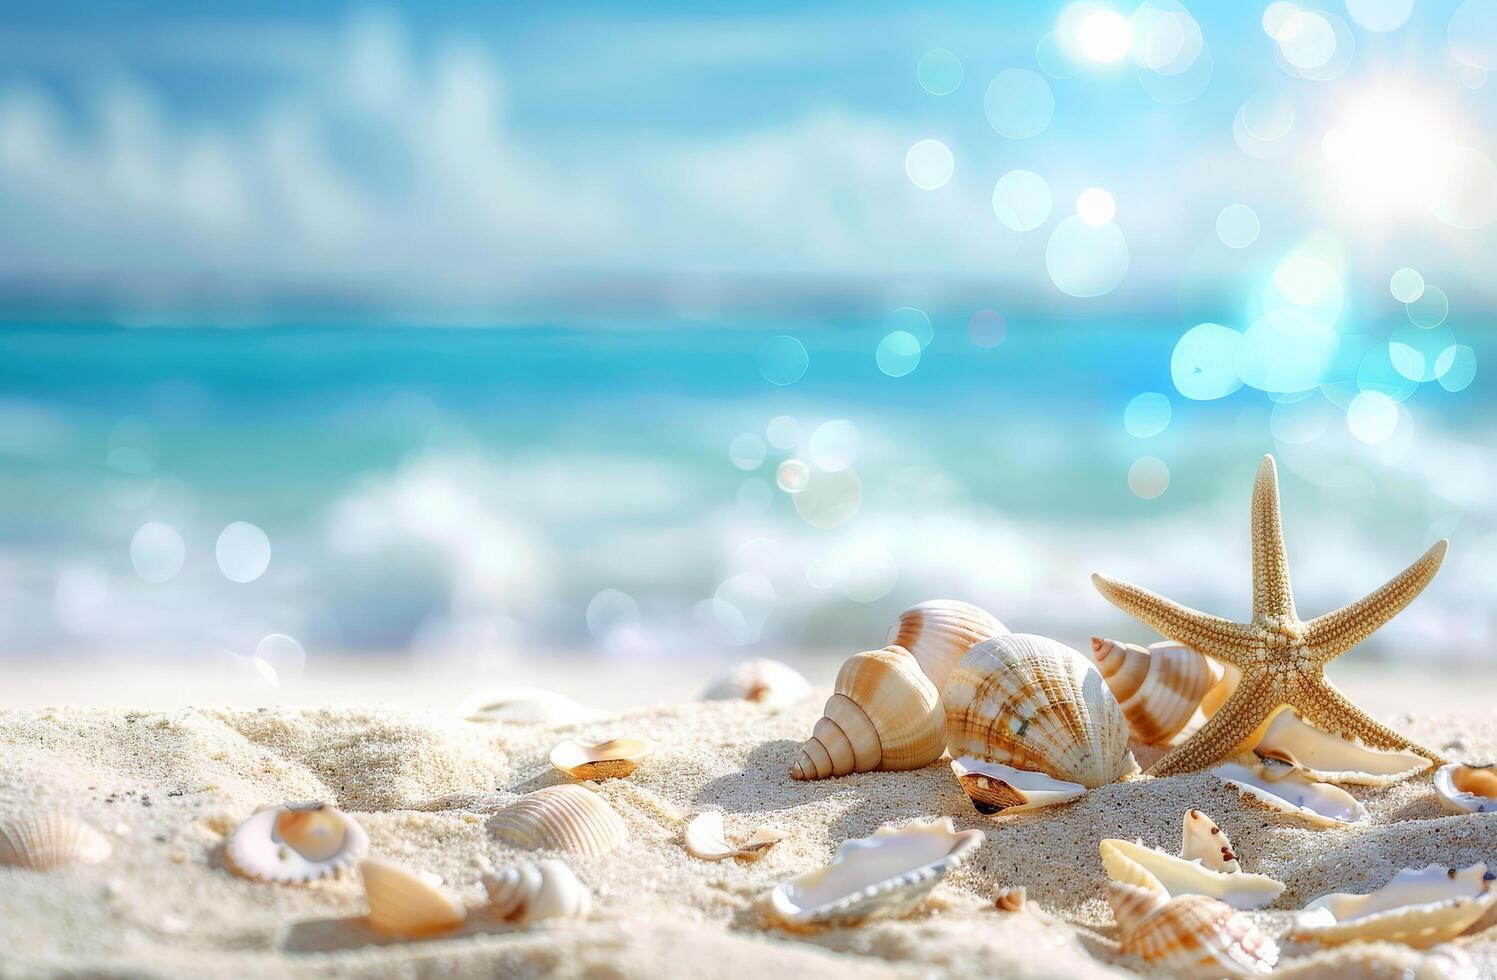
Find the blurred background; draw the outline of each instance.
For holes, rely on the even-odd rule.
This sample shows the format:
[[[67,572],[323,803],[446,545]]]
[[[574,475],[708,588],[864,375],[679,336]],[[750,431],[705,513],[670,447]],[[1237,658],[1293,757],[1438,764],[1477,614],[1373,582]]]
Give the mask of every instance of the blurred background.
[[[1227,617],[1248,614],[1248,494],[1259,454],[1277,454],[1299,607],[1310,616],[1363,596],[1446,535],[1452,554],[1426,595],[1353,655],[1359,669],[1416,672],[1488,658],[1497,630],[1497,408],[1482,369],[1492,355],[1497,233],[1497,0],[843,4],[312,5],[272,2],[58,3],[8,10],[0,50],[0,618],[1,700],[150,700],[162,688],[245,701],[361,693],[400,699],[441,684],[543,683],[599,699],[689,697],[724,663],[761,654],[800,664],[820,683],[847,652],[879,645],[902,607],[940,595],[977,601],[1017,630],[1050,634],[1082,649],[1092,633],[1154,639],[1095,595],[1087,576],[1102,569]]]

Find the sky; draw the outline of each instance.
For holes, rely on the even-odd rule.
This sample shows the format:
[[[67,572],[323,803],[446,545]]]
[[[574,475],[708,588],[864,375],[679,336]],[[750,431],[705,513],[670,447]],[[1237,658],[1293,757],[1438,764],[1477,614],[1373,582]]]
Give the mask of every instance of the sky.
[[[1497,281],[1485,273],[1497,238],[1496,128],[1497,0],[1207,4],[1143,3],[718,4],[362,5],[227,2],[10,5],[0,55],[0,320],[245,325],[311,318],[410,323],[496,323],[570,317],[710,320],[738,315],[818,312],[998,297],[1006,307],[1066,317],[1227,315],[1290,255],[1310,249],[1351,301],[1387,313],[1391,274],[1412,267],[1469,314],[1497,303]]]

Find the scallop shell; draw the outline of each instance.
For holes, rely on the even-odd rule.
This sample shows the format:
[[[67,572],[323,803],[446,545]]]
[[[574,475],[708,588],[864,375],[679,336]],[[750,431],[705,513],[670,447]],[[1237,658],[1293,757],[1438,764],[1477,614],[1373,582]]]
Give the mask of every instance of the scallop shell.
[[[686,826],[683,833],[683,841],[687,851],[694,856],[707,861],[719,861],[731,858],[736,858],[748,861],[756,861],[766,853],[768,849],[787,835],[783,832],[773,828],[763,827],[756,830],[740,845],[731,844],[727,839],[722,814],[717,811],[706,811],[691,820]]]
[[[1373,786],[1384,786],[1424,771],[1434,764],[1427,758],[1413,752],[1375,749],[1320,730],[1301,720],[1293,710],[1285,709],[1277,713],[1254,749],[1260,757],[1290,763],[1312,780]]]
[[[961,786],[978,812],[986,815],[1034,810],[1076,799],[1087,791],[1082,784],[1057,780],[1045,774],[1016,769],[1006,765],[968,756],[951,760],[951,767]]]
[[[231,871],[245,878],[284,883],[303,883],[341,875],[365,857],[370,849],[367,833],[357,821],[330,805],[318,802],[288,804],[259,810],[240,824],[227,841],[224,852],[225,862]]]
[[[628,836],[627,826],[610,805],[597,794],[577,785],[560,785],[536,790],[495,814],[488,822],[487,827],[501,841],[520,848],[557,850],[595,856],[610,852],[625,842]]]
[[[811,685],[801,673],[783,662],[768,658],[756,658],[741,662],[712,681],[700,696],[700,700],[746,700],[768,707],[777,707],[797,701],[811,692]]]
[[[1453,763],[1439,767],[1434,778],[1434,784],[1441,806],[1454,813],[1479,813],[1497,811],[1497,772],[1492,765],[1475,766]]]
[[[1497,893],[1483,863],[1459,871],[1437,865],[1399,871],[1389,883],[1368,894],[1333,893],[1311,901],[1295,920],[1294,937],[1330,945],[1360,940],[1390,940],[1416,947],[1431,946],[1458,936],[1484,916],[1497,900]]]
[[[939,693],[906,649],[893,645],[882,650],[858,653],[846,660],[839,671],[832,697],[827,700],[824,712],[789,772],[794,779],[817,779],[857,772],[918,769],[940,758],[946,744],[946,723]]]
[[[381,933],[400,936],[422,936],[446,931],[461,925],[466,917],[466,908],[458,896],[442,886],[440,877],[430,873],[418,872],[379,859],[366,859],[359,863],[369,909],[368,923]]]
[[[957,600],[929,600],[906,610],[890,632],[889,643],[906,648],[916,659],[921,669],[939,690],[943,688],[951,671],[972,646],[995,636],[1009,634],[1009,629],[995,617],[977,606]]]
[[[469,722],[561,725],[590,720],[598,716],[598,712],[565,695],[545,689],[515,686],[484,691],[468,700],[463,712]]]
[[[1244,916],[1225,903],[1203,896],[1191,895],[1170,899],[1144,888],[1111,881],[1108,887],[1108,899],[1117,922],[1121,952],[1138,957],[1162,975],[1183,978],[1243,977],[1270,973],[1279,959],[1278,945]]]
[[[783,881],[770,893],[769,911],[783,925],[794,928],[820,924],[852,924],[873,918],[900,916],[913,909],[947,872],[961,864],[985,839],[981,830],[955,831],[951,817],[928,821],[918,821],[903,827],[883,826],[870,837],[843,841],[830,865]]]
[[[0,866],[13,865],[35,871],[45,871],[73,863],[96,864],[106,859],[111,853],[111,844],[101,833],[85,822],[61,812],[47,812],[0,823]]]
[[[1280,766],[1281,772],[1275,772],[1272,764],[1261,764],[1251,767],[1230,762],[1212,769],[1211,773],[1237,790],[1246,801],[1274,812],[1301,819],[1312,825],[1324,827],[1360,826],[1371,822],[1368,813],[1361,803],[1344,790],[1330,784],[1310,781],[1291,767]]]
[[[1191,722],[1207,692],[1221,680],[1222,672],[1220,665],[1185,645],[1172,641],[1157,643],[1147,648],[1093,636],[1092,641],[1092,659],[1125,713],[1133,736],[1147,744],[1167,744]]]
[[[1148,889],[1168,898],[1190,895],[1205,895],[1238,909],[1259,908],[1275,900],[1285,889],[1285,884],[1263,874],[1219,871],[1207,867],[1198,860],[1190,860],[1139,844],[1117,839],[1103,839],[1098,845],[1106,874],[1114,881]]]
[[[1002,635],[975,645],[951,673],[943,692],[950,753],[955,758],[974,756],[1093,788],[1113,781],[1137,767],[1128,748],[1128,728],[1125,715],[1095,667],[1079,653],[1053,639],[1027,634]]]
[[[596,779],[619,778],[629,775],[653,752],[654,744],[648,739],[637,737],[622,737],[591,744],[570,740],[561,742],[552,749],[549,759],[553,767],[577,779]]]
[[[1179,856],[1188,861],[1198,861],[1208,869],[1230,874],[1239,872],[1241,868],[1227,834],[1208,816],[1196,808],[1187,811],[1183,819],[1181,852]]]
[[[591,912],[591,893],[576,877],[570,868],[560,861],[549,859],[534,863],[524,862],[482,876],[482,882],[490,900],[490,911],[495,915],[524,927],[546,919],[586,919]]]

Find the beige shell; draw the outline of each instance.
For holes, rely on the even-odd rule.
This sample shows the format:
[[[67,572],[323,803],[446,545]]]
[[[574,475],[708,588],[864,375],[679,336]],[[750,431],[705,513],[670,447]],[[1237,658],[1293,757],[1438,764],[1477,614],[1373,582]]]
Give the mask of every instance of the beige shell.
[[[466,908],[458,896],[442,886],[440,878],[433,874],[415,871],[378,859],[366,859],[359,863],[369,910],[368,923],[381,933],[398,936],[421,936],[447,931],[461,925],[466,917]]]
[[[1359,942],[1351,944],[1324,948],[1310,955],[1297,956],[1281,965],[1274,973],[1275,979],[1290,980],[1479,980],[1480,975],[1471,956],[1463,948],[1444,944],[1421,952],[1400,944],[1385,942]]]
[[[1433,864],[1421,869],[1403,869],[1386,885],[1368,894],[1336,893],[1314,899],[1295,919],[1294,937],[1330,945],[1362,940],[1390,940],[1417,947],[1427,947],[1457,937],[1484,916],[1497,902],[1497,891],[1486,873],[1486,865],[1479,863],[1460,871]]]
[[[1444,808],[1454,813],[1481,813],[1497,811],[1497,769],[1490,765],[1476,766],[1454,763],[1441,766],[1434,776],[1434,784],[1439,801]]]
[[[500,840],[513,846],[528,849],[558,850],[588,855],[601,855],[612,851],[624,843],[628,836],[627,826],[609,804],[597,794],[577,785],[560,785],[536,790],[495,814],[488,822],[487,827]]]
[[[266,881],[299,884],[342,875],[366,856],[370,847],[367,833],[357,821],[332,806],[318,802],[288,804],[262,809],[243,821],[226,842],[224,851],[225,863],[230,870],[243,877]]]
[[[1218,664],[1187,646],[1173,641],[1157,643],[1147,648],[1093,636],[1092,641],[1092,659],[1125,713],[1133,736],[1145,744],[1167,744],[1191,722],[1208,690],[1221,680],[1222,670]]]
[[[1118,925],[1120,951],[1143,960],[1155,972],[1172,977],[1211,979],[1269,974],[1279,959],[1277,944],[1244,916],[1226,904],[1206,896],[1192,895],[1169,899],[1145,888],[1111,881],[1108,887],[1108,900]]]
[[[578,723],[596,718],[600,713],[565,695],[544,689],[518,686],[498,688],[482,692],[467,700],[462,713],[469,722],[557,725]]]
[[[1323,731],[1301,720],[1292,709],[1278,711],[1253,750],[1261,757],[1289,763],[1313,780],[1373,786],[1384,786],[1424,771],[1434,765],[1429,759],[1419,754],[1405,751],[1376,749]]]
[[[1148,889],[1168,897],[1187,895],[1206,895],[1238,909],[1259,908],[1275,900],[1285,889],[1285,884],[1265,875],[1240,871],[1232,872],[1213,870],[1197,860],[1189,860],[1137,843],[1116,839],[1103,839],[1099,844],[1099,850],[1106,873],[1113,881]]]
[[[951,671],[972,646],[987,639],[1010,632],[1004,624],[983,609],[962,600],[928,600],[906,610],[891,630],[888,642],[905,648],[915,657],[922,670],[938,690],[943,689]]]
[[[1251,766],[1229,763],[1213,768],[1211,773],[1237,790],[1245,801],[1276,814],[1297,818],[1314,826],[1325,827],[1361,826],[1370,822],[1369,814],[1359,801],[1344,790],[1330,784],[1308,780],[1290,765],[1266,762]]]
[[[561,742],[552,749],[549,759],[553,767],[577,779],[596,779],[619,778],[629,775],[653,752],[654,744],[649,739],[638,737],[622,737],[591,744],[572,740]]]
[[[1016,769],[1006,765],[968,756],[951,760],[951,767],[960,785],[978,812],[986,815],[1034,810],[1074,800],[1086,793],[1086,787],[1081,784],[1057,780],[1045,774]]]
[[[943,691],[949,746],[952,757],[973,756],[1093,788],[1112,782],[1137,767],[1128,748],[1128,725],[1123,711],[1094,666],[1078,652],[1052,639],[1028,634],[1002,635],[975,645],[952,672]]]
[[[875,770],[906,770],[924,767],[940,757],[946,745],[946,723],[939,693],[909,652],[902,647],[894,646],[855,654],[843,663],[821,718],[789,771],[793,779],[808,780]]]
[[[709,861],[718,861],[735,858],[747,861],[757,861],[776,843],[785,838],[786,834],[782,831],[767,827],[757,828],[741,845],[728,842],[722,814],[717,811],[705,811],[689,821],[683,832],[683,842],[687,851],[697,858]]]
[[[1209,816],[1196,808],[1187,811],[1183,819],[1181,852],[1179,856],[1188,861],[1198,861],[1207,869],[1231,874],[1242,870],[1227,835]]]
[[[60,812],[53,811],[0,823],[0,866],[13,865],[35,871],[45,871],[72,863],[95,864],[104,861],[111,853],[111,844],[100,832],[81,820]]]
[[[591,912],[591,893],[576,877],[570,868],[559,860],[549,859],[534,863],[524,862],[482,876],[482,883],[489,897],[491,914],[524,927],[546,919],[586,919]]]
[[[995,907],[1000,911],[1013,913],[1023,911],[1027,902],[1027,889],[1022,886],[1011,886],[994,885],[992,893]]]
[[[754,658],[740,663],[712,681],[700,696],[700,700],[745,700],[767,707],[778,707],[797,701],[811,692],[811,685],[801,673],[787,664],[770,658]]]

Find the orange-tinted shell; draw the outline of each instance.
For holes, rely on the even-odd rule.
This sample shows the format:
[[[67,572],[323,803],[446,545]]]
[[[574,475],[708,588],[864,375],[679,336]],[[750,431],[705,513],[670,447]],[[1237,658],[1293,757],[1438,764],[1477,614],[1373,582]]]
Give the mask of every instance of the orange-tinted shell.
[[[1122,707],[1134,737],[1147,744],[1166,744],[1190,722],[1206,694],[1222,677],[1221,667],[1193,649],[1172,641],[1156,644],[1148,648],[1097,637],[1092,637],[1092,657],[1098,669]]]
[[[951,671],[972,646],[987,639],[1010,632],[1004,624],[980,607],[962,601],[938,599],[921,603],[905,611],[891,631],[889,642],[907,649],[915,658],[922,670],[939,691],[943,688]]]

